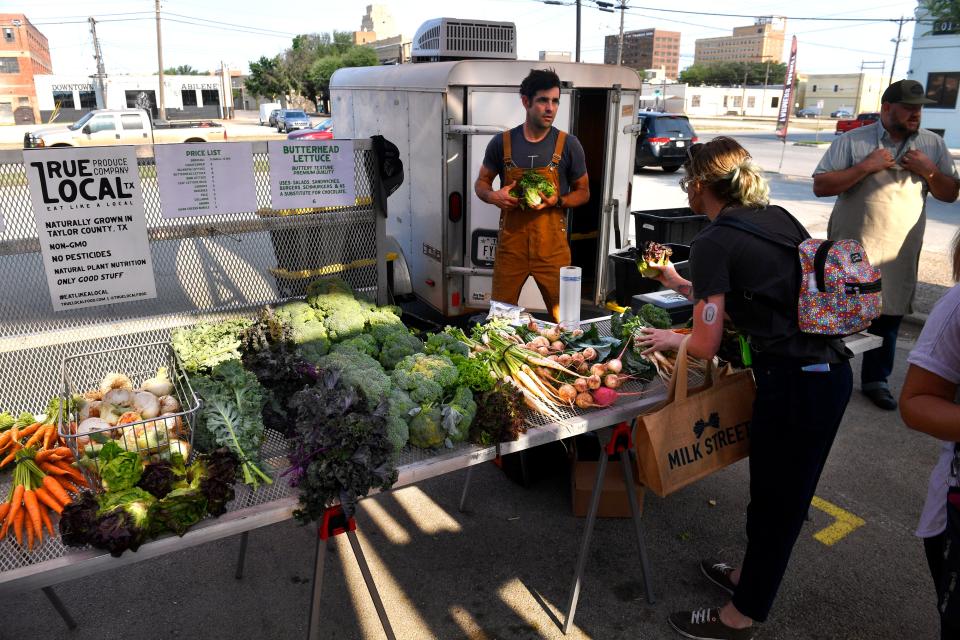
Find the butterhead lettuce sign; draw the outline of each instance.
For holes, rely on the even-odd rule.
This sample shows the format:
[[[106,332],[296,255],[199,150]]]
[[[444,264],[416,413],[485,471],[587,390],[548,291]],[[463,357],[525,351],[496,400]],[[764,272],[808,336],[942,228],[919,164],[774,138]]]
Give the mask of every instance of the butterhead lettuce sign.
[[[312,141],[288,140],[280,142],[270,141],[268,145],[271,177],[271,200],[273,209],[321,208],[325,207],[352,206],[356,203],[355,186],[355,166],[353,140],[334,140]]]
[[[146,226],[142,188],[133,147],[96,147],[79,149],[24,150],[23,154],[47,281],[54,311],[156,298],[156,290]]]

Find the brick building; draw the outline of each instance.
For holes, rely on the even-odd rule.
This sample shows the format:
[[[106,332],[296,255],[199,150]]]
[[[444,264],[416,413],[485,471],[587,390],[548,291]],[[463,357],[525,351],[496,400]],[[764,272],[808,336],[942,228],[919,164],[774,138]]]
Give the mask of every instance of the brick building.
[[[47,38],[35,27],[29,21],[24,14],[0,13],[0,124],[33,124],[39,122],[40,116],[35,90],[34,75],[52,74],[52,65]]]
[[[769,16],[757,18],[753,25],[735,28],[731,36],[716,37],[696,40],[694,63],[698,64],[718,62],[770,62],[779,63],[783,61],[783,55],[786,18]]]
[[[622,64],[639,70],[664,68],[666,78],[677,80],[679,70],[680,33],[655,29],[646,29],[624,32],[623,39]],[[617,64],[617,56],[619,35],[609,35],[605,37],[604,64]]]

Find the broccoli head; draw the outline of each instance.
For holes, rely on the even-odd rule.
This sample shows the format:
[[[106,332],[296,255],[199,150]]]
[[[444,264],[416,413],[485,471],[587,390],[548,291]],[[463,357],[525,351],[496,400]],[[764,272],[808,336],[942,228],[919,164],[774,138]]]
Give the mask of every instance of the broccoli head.
[[[397,387],[408,392],[413,401],[422,404],[440,402],[446,390],[456,384],[459,376],[459,370],[448,357],[440,355],[430,355],[418,353],[406,357],[399,361],[392,374],[392,380]]]
[[[442,407],[441,411],[444,430],[452,443],[465,441],[469,433],[469,429],[477,410],[477,405],[470,389],[466,386],[459,386],[452,399]]]
[[[385,372],[379,362],[367,355],[351,347],[341,347],[318,360],[318,366],[323,369],[332,368],[341,372],[341,380],[346,384],[360,391],[364,398],[368,407],[371,411],[376,409],[380,402],[389,395],[392,387],[390,378]]]
[[[420,407],[420,411],[412,417],[409,427],[409,440],[410,444],[419,448],[434,448],[443,445],[447,435],[442,426],[442,415],[440,407],[427,404]]]
[[[379,355],[379,360],[385,369],[390,370],[394,368],[405,357],[421,352],[424,346],[422,341],[407,331],[396,330],[386,336],[382,344]]]
[[[379,355],[379,348],[376,339],[372,336],[368,334],[360,334],[345,340],[334,346],[334,351],[343,348],[352,348],[359,352],[375,358]]]
[[[273,313],[280,319],[291,324],[298,322],[305,322],[309,320],[316,320],[314,309],[307,302],[298,300],[285,303],[275,308]]]
[[[394,387],[388,397],[387,436],[395,451],[399,451],[407,444],[409,437],[409,423],[412,417],[411,412],[419,406],[412,401],[407,393]]]
[[[454,354],[459,354],[463,356],[468,356],[470,352],[469,347],[448,332],[443,332],[429,335],[425,344],[424,351],[429,354],[449,355]]]

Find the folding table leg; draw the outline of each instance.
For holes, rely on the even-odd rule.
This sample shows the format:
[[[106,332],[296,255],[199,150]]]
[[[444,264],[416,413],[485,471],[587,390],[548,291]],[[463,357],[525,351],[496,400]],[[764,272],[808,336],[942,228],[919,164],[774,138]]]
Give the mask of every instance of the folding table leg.
[[[249,532],[242,532],[241,537],[240,546],[238,558],[235,575],[236,580],[242,579],[243,575]]]
[[[567,615],[563,629],[564,634],[568,634],[572,626],[580,591],[581,582],[589,552],[590,542],[599,506],[607,463],[607,456],[603,454],[602,447],[596,479],[589,507],[583,536],[567,610]]]
[[[308,640],[320,640],[324,636],[321,632],[322,626],[320,623],[320,610],[321,594],[324,571],[325,559],[325,552],[332,544],[332,539],[324,540],[318,537],[316,546],[315,567],[314,578],[312,588],[311,607],[308,628]]]
[[[467,497],[469,486],[471,479],[473,470],[473,466],[468,466],[466,472],[466,476],[464,480],[464,483],[460,500],[458,509],[460,512],[464,512],[465,504]]]
[[[68,628],[72,630],[77,628],[77,624],[65,606],[57,595],[52,587],[43,587],[42,591],[59,614]]]
[[[646,595],[649,604],[655,604],[652,582],[653,582],[644,541],[641,519],[641,515],[639,512],[636,491],[633,481],[633,475],[628,451],[622,450],[619,454],[629,501],[636,534]]]
[[[367,564],[362,549],[355,531],[347,531],[346,534],[349,540],[368,590],[377,612],[383,629],[388,640],[397,640],[389,621],[382,601],[379,595],[375,582]]]

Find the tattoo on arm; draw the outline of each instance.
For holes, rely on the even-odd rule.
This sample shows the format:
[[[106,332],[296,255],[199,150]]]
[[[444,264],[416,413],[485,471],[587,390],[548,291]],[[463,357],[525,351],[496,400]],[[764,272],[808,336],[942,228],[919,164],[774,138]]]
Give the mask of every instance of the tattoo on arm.
[[[692,300],[693,290],[692,285],[688,284],[680,284],[674,287],[674,289],[676,292],[682,295],[689,300]]]
[[[710,325],[714,324],[718,317],[718,308],[716,304],[707,302],[702,309],[702,319],[705,324]]]

